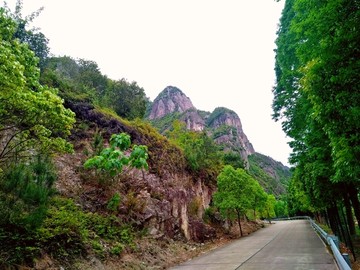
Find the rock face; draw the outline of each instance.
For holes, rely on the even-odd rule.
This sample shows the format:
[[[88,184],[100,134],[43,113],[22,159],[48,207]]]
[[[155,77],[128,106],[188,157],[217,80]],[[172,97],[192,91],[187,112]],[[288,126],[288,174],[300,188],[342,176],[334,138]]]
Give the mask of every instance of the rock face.
[[[157,119],[161,118],[169,114],[176,112],[182,113],[186,111],[191,109],[195,109],[191,101],[181,90],[177,88],[172,86],[168,86],[162,91],[154,101],[154,105],[151,110],[149,117],[150,120]]]
[[[209,206],[215,187],[192,175],[187,171],[184,157],[178,148],[170,144],[166,138],[158,134],[154,136],[149,130],[131,126],[98,111],[91,105],[83,103],[75,103],[67,102],[66,106],[75,112],[79,121],[86,121],[89,125],[89,130],[85,133],[79,130],[70,135],[77,153],[71,155],[67,154],[57,158],[56,164],[59,174],[59,179],[57,183],[57,190],[61,193],[79,199],[79,203],[86,209],[90,211],[97,211],[105,208],[112,195],[116,192],[120,194],[122,202],[118,210],[118,214],[122,220],[135,223],[140,227],[146,227],[153,237],[161,237],[165,235],[175,239],[183,238],[201,242],[215,237],[215,230],[202,222],[202,217],[205,209]],[[75,173],[82,170],[82,163],[85,159],[83,148],[93,137],[90,131],[100,129],[105,140],[109,139],[111,135],[125,132],[130,135],[133,143],[147,145],[149,152],[149,171],[142,171],[135,169],[130,170],[124,175],[119,176],[112,185],[110,190],[93,183],[94,180],[89,172],[74,177]],[[68,182],[71,176],[72,182]]]
[[[183,115],[179,119],[186,123],[186,126],[188,130],[200,131],[204,130],[205,126],[205,121],[200,115],[196,109],[190,109],[183,113]]]
[[[179,89],[172,86],[168,86],[162,91],[154,101],[148,119],[153,121],[154,125],[161,122],[163,123],[157,125],[160,130],[163,131],[170,126],[170,122],[165,124],[164,118],[169,117],[171,121],[177,119],[183,121],[186,125],[187,129],[197,131],[201,131],[206,130],[210,136],[212,136],[217,143],[222,145],[224,149],[239,152],[242,158],[247,164],[247,156],[256,152],[248,139],[242,128],[242,125],[239,117],[235,112],[225,108],[216,108],[212,113],[200,111],[195,108],[189,98]]]
[[[242,125],[239,116],[233,111],[223,107],[220,107],[215,109],[213,113],[209,117],[207,122],[207,126],[212,130],[214,140],[219,144],[223,145],[225,150],[240,150],[241,155],[243,159],[247,160],[248,156],[255,153],[255,151],[252,145],[248,139],[242,128]]]

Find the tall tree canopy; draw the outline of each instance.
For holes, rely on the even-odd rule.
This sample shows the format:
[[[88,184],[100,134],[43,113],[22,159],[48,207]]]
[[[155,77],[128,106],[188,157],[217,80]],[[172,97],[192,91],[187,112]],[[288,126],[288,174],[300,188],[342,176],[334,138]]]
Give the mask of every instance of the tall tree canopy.
[[[357,191],[359,186],[360,172],[360,139],[359,135],[360,125],[360,49],[360,2],[356,0],[320,0],[316,1],[296,0],[286,0],[278,32],[275,69],[276,73],[276,85],[273,90],[274,95],[273,106],[273,116],[275,120],[283,120],[283,128],[287,135],[292,138],[290,145],[293,150],[290,161],[297,167],[290,190],[291,206],[295,203],[293,198],[306,199],[310,204],[308,210],[324,210],[333,207],[337,199],[348,198],[352,193],[352,201],[356,214],[360,217],[358,206]]]
[[[52,88],[42,86],[39,82],[40,71],[37,66],[38,59],[26,44],[20,42],[15,36],[16,30],[16,23],[7,13],[3,8],[0,8],[0,163],[3,163],[10,159],[28,155],[30,149],[39,151],[58,150],[70,150],[70,145],[64,139],[70,132],[72,125],[75,121],[73,112],[64,108],[62,99],[56,94],[56,90]]]
[[[86,101],[104,107],[110,108],[116,112],[121,117],[132,120],[136,118],[143,118],[146,110],[147,100],[144,89],[138,86],[136,82],[129,82],[124,79],[115,81],[102,74],[96,62],[82,59],[75,60],[66,56],[61,57],[56,57],[48,58],[45,64],[42,72],[41,81],[50,86],[59,88],[61,96],[69,100],[77,100]]]
[[[214,200],[215,206],[217,206],[224,215],[231,217],[233,212],[236,214],[239,226],[241,237],[243,234],[240,219],[242,215],[245,215],[247,210],[264,207],[268,197],[256,180],[249,175],[244,169],[234,169],[231,165],[226,165],[218,176],[217,181],[218,191],[214,195]]]
[[[41,68],[48,56],[50,50],[48,46],[48,40],[45,35],[36,28],[27,29],[32,22],[35,18],[39,16],[39,15],[44,8],[40,8],[36,11],[25,17],[24,18],[22,14],[23,2],[22,0],[17,0],[14,12],[11,12],[11,10],[4,1],[4,7],[8,15],[15,21],[16,25],[16,29],[13,37],[18,38],[21,43],[26,43],[39,59],[39,64]]]

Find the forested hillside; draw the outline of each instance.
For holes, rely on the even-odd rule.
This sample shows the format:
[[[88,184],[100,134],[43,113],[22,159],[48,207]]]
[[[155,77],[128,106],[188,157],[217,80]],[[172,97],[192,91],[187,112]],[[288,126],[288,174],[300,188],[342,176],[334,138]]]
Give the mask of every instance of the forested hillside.
[[[288,185],[291,178],[292,174],[289,168],[285,166],[280,162],[275,161],[270,157],[258,153],[254,153],[248,157],[249,161],[249,172],[260,184],[269,193],[273,194],[278,197],[286,194]]]

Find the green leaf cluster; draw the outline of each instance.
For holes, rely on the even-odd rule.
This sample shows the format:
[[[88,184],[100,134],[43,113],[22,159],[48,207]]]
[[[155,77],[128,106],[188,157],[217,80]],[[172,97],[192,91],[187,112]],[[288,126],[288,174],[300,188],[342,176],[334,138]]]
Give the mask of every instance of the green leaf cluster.
[[[88,169],[94,168],[104,173],[109,173],[110,176],[113,177],[122,172],[124,166],[128,165],[131,167],[139,169],[143,168],[148,169],[147,158],[148,160],[148,153],[147,146],[143,145],[133,145],[130,155],[126,155],[124,151],[128,150],[130,148],[131,144],[130,136],[124,132],[120,134],[113,134],[110,139],[110,147],[103,149],[100,154],[89,159],[84,163],[84,167]]]
[[[54,151],[67,151],[71,150],[71,145],[65,141],[65,137],[70,134],[71,127],[75,121],[73,112],[64,108],[62,99],[57,94],[55,89],[42,86],[39,82],[40,73],[37,66],[38,60],[26,44],[20,43],[15,36],[16,28],[16,24],[7,14],[3,8],[0,8],[0,135],[1,139],[0,150],[0,163],[5,163],[12,159],[16,159],[31,155],[31,151],[45,152]]]
[[[259,211],[260,215],[267,218],[275,217],[274,209],[276,201],[275,196],[267,194],[256,180],[248,174],[245,170],[240,168],[235,169],[231,166],[227,165],[223,169],[217,178],[217,190],[213,196],[214,204],[226,218],[232,219],[236,216],[239,224],[241,236],[242,232],[240,220],[242,216],[246,214],[248,210],[253,210],[253,215],[255,219],[257,215],[255,211]]]
[[[207,179],[213,181],[218,174],[223,165],[222,164],[222,154],[219,150],[218,146],[214,142],[205,132],[201,133],[193,131],[188,131],[185,126],[185,124],[179,121],[175,121],[173,124],[173,129],[166,134],[170,140],[178,145],[182,148],[190,170],[193,172],[198,173],[202,175]]]

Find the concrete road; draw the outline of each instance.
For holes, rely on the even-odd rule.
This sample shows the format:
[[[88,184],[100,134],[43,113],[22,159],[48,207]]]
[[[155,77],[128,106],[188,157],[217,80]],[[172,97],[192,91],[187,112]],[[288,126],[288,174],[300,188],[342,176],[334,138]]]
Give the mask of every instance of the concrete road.
[[[292,221],[277,221],[273,224],[250,235],[239,239],[230,244],[214,250],[204,255],[195,258],[170,269],[172,270],[252,270],[256,269],[277,270],[320,270],[324,269],[329,270],[333,270],[338,269],[332,255],[327,251],[326,247],[310,225],[307,220],[296,220]]]

